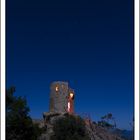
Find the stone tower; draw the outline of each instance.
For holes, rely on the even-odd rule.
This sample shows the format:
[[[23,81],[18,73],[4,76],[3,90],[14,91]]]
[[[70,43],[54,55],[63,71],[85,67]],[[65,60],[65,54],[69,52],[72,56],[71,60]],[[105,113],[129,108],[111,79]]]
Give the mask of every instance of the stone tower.
[[[74,113],[74,91],[70,88],[69,87],[67,82],[56,81],[58,82],[53,82],[50,87],[50,103],[49,112],[56,113],[66,113],[66,112],[70,113]]]

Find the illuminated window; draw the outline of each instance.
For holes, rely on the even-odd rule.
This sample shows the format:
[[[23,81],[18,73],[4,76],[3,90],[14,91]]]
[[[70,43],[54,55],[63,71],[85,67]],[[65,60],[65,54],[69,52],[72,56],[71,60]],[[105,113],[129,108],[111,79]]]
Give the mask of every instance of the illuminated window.
[[[73,93],[70,93],[70,98],[73,99],[74,95]]]
[[[68,102],[68,112],[70,112],[70,102]]]
[[[59,89],[57,85],[55,89],[57,92]]]

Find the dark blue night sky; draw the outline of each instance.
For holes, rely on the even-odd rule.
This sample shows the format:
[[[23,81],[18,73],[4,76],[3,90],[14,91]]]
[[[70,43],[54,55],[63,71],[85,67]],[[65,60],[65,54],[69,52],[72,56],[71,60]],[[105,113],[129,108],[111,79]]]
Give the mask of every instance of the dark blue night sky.
[[[100,119],[100,117],[110,112],[113,114],[117,121],[118,127],[126,129],[130,129],[129,123],[131,122],[133,117],[134,81],[133,57],[134,47],[133,20],[134,16],[133,9],[133,0],[92,0],[64,1],[42,0],[38,1],[32,0],[7,0],[7,8],[6,12],[7,18],[7,38],[6,42],[7,50],[7,88],[14,84],[16,87],[16,95],[21,96],[26,96],[28,104],[31,110],[30,114],[34,118],[42,118],[42,112],[48,111],[49,99],[49,86],[52,81],[68,81],[70,86],[76,91],[75,105],[75,111],[80,114],[89,114],[95,122]]]

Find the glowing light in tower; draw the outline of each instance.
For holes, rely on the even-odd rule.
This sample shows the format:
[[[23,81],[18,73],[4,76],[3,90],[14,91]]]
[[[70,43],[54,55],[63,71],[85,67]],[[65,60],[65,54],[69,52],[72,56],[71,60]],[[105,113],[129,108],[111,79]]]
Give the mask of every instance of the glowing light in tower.
[[[72,99],[74,95],[72,94],[74,93],[70,93],[70,98]]]
[[[70,102],[68,102],[68,112],[70,112]]]
[[[57,92],[59,89],[57,85],[55,89]]]

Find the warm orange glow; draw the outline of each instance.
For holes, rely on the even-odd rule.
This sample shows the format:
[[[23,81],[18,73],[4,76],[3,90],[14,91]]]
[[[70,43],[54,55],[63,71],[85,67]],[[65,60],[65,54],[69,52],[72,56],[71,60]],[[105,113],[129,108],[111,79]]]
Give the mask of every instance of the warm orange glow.
[[[70,98],[73,98],[74,94],[72,93],[70,93]]]
[[[68,112],[70,112],[70,102],[68,102]]]
[[[57,85],[55,89],[57,92],[59,89]]]

